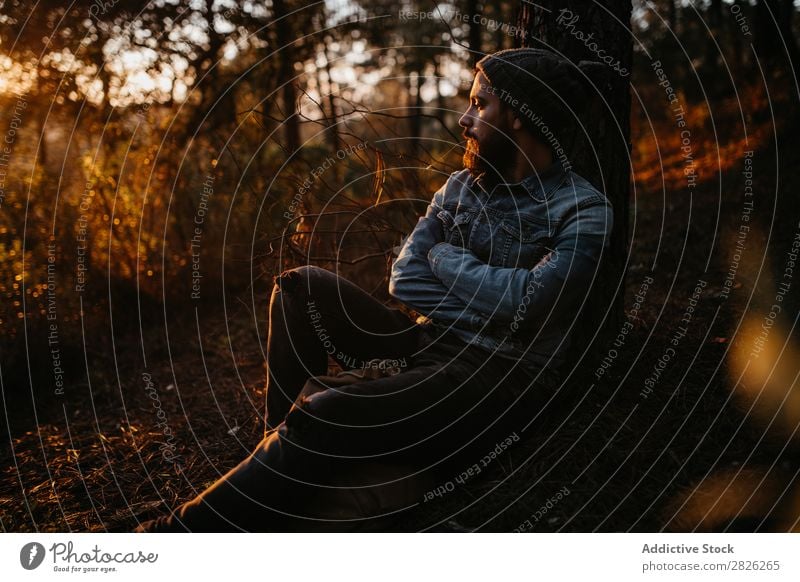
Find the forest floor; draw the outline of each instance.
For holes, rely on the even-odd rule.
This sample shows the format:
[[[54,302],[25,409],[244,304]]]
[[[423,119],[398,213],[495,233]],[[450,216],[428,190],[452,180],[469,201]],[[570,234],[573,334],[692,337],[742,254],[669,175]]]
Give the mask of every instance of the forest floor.
[[[697,186],[688,191],[679,172],[663,185],[644,169],[636,184],[631,213],[631,245],[625,305],[632,328],[599,381],[569,388],[577,397],[536,427],[519,445],[504,453],[477,478],[403,515],[390,526],[397,530],[564,531],[797,531],[800,514],[800,451],[794,432],[798,422],[796,392],[778,352],[797,319],[798,307],[796,288],[786,298],[763,358],[773,365],[761,380],[779,379],[778,394],[789,395],[785,407],[775,394],[747,392],[757,379],[739,364],[743,354],[750,352],[776,292],[769,282],[781,278],[800,218],[791,198],[800,189],[800,155],[789,130],[775,138],[768,132],[753,142],[752,168],[756,177],[754,215],[731,293],[724,291],[743,214],[743,149],[727,153],[720,181],[713,167],[702,166]],[[12,397],[15,385],[2,386],[10,439],[0,445],[0,527],[4,531],[131,531],[141,520],[160,515],[193,496],[247,455],[261,437],[264,395],[263,336],[265,313],[254,314],[234,300],[226,313],[204,313],[202,335],[190,311],[170,322],[168,343],[162,327],[121,332],[107,349],[87,355],[88,379],[68,386],[66,400],[31,404],[30,396]],[[181,471],[163,451],[165,425],[173,435]],[[644,299],[634,317],[636,295],[649,280]],[[147,346],[147,376],[141,363],[140,345]],[[267,305],[266,289],[259,289],[255,304]],[[797,355],[789,342],[786,354]]]

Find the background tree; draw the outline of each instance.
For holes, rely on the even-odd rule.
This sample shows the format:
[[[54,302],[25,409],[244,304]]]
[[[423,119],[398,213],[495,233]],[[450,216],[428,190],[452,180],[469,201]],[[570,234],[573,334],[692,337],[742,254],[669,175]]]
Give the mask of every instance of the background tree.
[[[606,195],[614,207],[615,219],[610,245],[593,291],[576,323],[573,350],[580,352],[591,347],[587,343],[601,329],[593,345],[602,348],[619,327],[623,309],[625,263],[628,252],[628,227],[627,223],[630,187],[630,114],[631,104],[629,75],[617,74],[609,69],[605,79],[597,81],[596,94],[604,102],[586,118],[593,121],[584,125],[587,132],[583,146],[576,149],[572,159],[576,169]],[[518,22],[521,29],[529,33],[520,39],[523,46],[552,48],[576,63],[582,60],[597,60],[597,56],[571,31],[581,31],[584,36],[593,33],[594,42],[618,60],[622,69],[631,72],[633,46],[630,25],[632,6],[630,0],[617,0],[601,4],[576,1],[560,2],[545,0],[537,4],[521,2]],[[568,21],[575,26],[571,29],[564,25]]]

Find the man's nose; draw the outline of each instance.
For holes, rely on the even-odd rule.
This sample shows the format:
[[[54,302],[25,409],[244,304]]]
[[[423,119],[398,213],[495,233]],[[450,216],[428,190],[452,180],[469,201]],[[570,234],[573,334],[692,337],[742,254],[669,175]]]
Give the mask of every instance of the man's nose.
[[[464,112],[458,121],[458,124],[465,129],[472,126],[473,120],[469,109]]]

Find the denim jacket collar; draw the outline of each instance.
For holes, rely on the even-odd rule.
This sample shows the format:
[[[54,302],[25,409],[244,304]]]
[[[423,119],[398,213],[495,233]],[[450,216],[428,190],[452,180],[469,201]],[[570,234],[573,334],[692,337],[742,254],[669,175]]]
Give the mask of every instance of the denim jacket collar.
[[[555,158],[548,169],[540,173],[533,173],[519,182],[513,183],[498,183],[492,188],[491,193],[487,192],[482,179],[482,175],[475,179],[476,184],[491,197],[497,189],[506,189],[512,192],[517,191],[524,191],[533,198],[536,202],[545,202],[557,188],[561,186],[566,176],[566,172],[560,160]]]

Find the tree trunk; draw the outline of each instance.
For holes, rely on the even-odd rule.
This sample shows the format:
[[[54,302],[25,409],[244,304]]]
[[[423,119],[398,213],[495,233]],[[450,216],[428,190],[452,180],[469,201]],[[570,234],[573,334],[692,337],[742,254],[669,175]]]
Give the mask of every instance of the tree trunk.
[[[437,92],[436,98],[437,102],[437,113],[442,119],[447,120],[447,104],[446,99],[441,90],[441,82],[445,77],[445,70],[444,66],[445,64],[443,55],[438,55],[435,61],[435,73]]]
[[[410,116],[410,127],[412,151],[416,152],[421,143],[422,123],[422,117],[424,104],[421,93],[422,86],[425,79],[424,75],[425,65],[420,59],[415,68],[415,75],[409,76],[414,80],[412,96],[414,100],[414,104]]]
[[[777,17],[780,33],[786,43],[788,60],[797,77],[800,72],[800,54],[795,36],[792,30],[792,22],[795,10],[794,4],[794,0],[780,0],[779,13],[775,16]]]
[[[711,0],[708,10],[710,27],[713,33],[720,26],[722,19],[722,0]]]
[[[577,323],[573,337],[574,363],[598,333],[588,354],[605,351],[623,323],[624,267],[628,250],[628,217],[630,182],[630,120],[631,100],[629,88],[630,75],[622,75],[609,69],[606,82],[595,90],[605,101],[586,117],[591,123],[584,122],[591,147],[580,147],[573,151],[572,162],[576,171],[606,195],[614,209],[614,224],[610,244],[591,294]],[[593,33],[596,44],[620,61],[620,67],[630,71],[632,62],[632,35],[630,30],[631,0],[613,0],[602,4],[572,0],[557,2],[553,0],[538,0],[536,5],[522,1],[518,25],[528,33],[520,39],[523,46],[537,47],[550,46],[575,62],[598,59],[577,37],[573,32],[579,30],[585,35]],[[564,22],[571,22],[575,28],[565,27]]]
[[[792,0],[758,0],[755,12],[756,27],[755,36],[755,45],[759,60],[763,63],[765,69],[774,74],[782,75],[789,71],[793,71],[796,76],[800,71],[798,48],[792,30],[792,19],[794,12],[794,4]],[[787,74],[791,91],[794,86],[790,79],[792,74]]]
[[[759,58],[771,63],[780,55],[781,49],[781,44],[778,35],[778,28],[775,21],[777,20],[779,11],[778,0],[758,0],[756,7],[756,30],[755,39],[756,49],[759,54]]]
[[[225,40],[221,34],[214,28],[215,14],[213,10],[214,0],[205,0],[205,17],[208,36],[209,40],[207,48],[202,51],[192,63],[198,76],[198,89],[200,97],[200,101],[194,111],[187,126],[186,138],[191,140],[202,124],[206,130],[212,130],[228,125],[234,125],[236,121],[236,105],[233,92],[229,88],[224,77],[220,72],[219,62],[220,56]]]
[[[732,57],[730,60],[730,67],[736,72],[742,71],[747,69],[747,64],[749,55],[743,51],[742,35],[741,35],[738,27],[735,23],[729,26],[731,42]],[[739,7],[739,14],[746,14],[747,5],[740,0],[735,0],[731,6],[735,5]]]
[[[338,120],[338,115],[331,72],[329,51],[326,40],[323,50],[325,62],[324,68],[326,76],[327,91],[329,125],[328,130],[334,151],[338,151],[340,147]]]
[[[286,117],[283,122],[284,134],[287,150],[290,155],[298,150],[300,146],[299,118],[296,114],[296,107],[297,93],[294,81],[294,60],[293,39],[291,33],[290,20],[286,18],[287,10],[284,0],[272,0],[274,21],[271,25],[275,27],[279,62],[278,81],[282,88],[283,103]]]
[[[482,7],[477,0],[468,0],[467,5],[467,14],[469,18],[468,44],[470,51],[470,66],[473,66],[483,55],[481,54],[482,46],[481,40],[482,32],[480,23],[480,17],[476,20],[475,16],[481,14]]]
[[[668,23],[669,27],[673,34],[677,34],[677,0],[669,0],[668,5]]]
[[[724,56],[721,52],[725,46],[724,35],[724,24],[722,16],[722,0],[712,0],[708,6],[706,19],[708,30],[702,29],[705,36],[705,55],[702,63],[701,76],[708,81],[707,90],[712,98],[723,98],[731,88],[729,83],[725,83],[725,79],[718,74],[719,63],[724,60]]]
[[[48,161],[47,136],[46,120],[47,116],[46,105],[47,101],[44,97],[41,86],[43,77],[42,72],[45,68],[41,65],[41,61],[37,61],[37,69],[38,73],[35,82],[35,94],[40,104],[34,108],[35,112],[34,114],[37,121],[39,138],[38,162],[41,167],[46,173]]]

